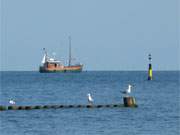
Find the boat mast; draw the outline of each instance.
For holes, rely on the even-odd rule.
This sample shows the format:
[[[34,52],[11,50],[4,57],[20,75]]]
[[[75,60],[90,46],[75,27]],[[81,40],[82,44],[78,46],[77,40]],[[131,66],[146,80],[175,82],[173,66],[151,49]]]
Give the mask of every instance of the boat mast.
[[[45,48],[43,48],[44,53],[45,55],[44,54],[45,58],[45,61],[47,61],[47,52]]]
[[[71,36],[69,36],[69,64],[67,65],[71,66],[71,59],[72,61],[71,54]]]

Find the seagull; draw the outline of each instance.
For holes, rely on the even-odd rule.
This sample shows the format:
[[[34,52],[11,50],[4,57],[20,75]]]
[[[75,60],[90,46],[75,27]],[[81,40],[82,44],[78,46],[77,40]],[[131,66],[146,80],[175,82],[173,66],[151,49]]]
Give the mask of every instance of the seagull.
[[[132,85],[129,84],[128,87],[128,89],[126,89],[126,91],[121,92],[124,94],[130,94],[131,92]]]
[[[14,102],[16,101],[11,100],[9,100],[9,103],[13,105],[17,104]]]
[[[93,98],[92,98],[90,93],[87,94],[89,104],[92,105],[93,101],[94,101]]]

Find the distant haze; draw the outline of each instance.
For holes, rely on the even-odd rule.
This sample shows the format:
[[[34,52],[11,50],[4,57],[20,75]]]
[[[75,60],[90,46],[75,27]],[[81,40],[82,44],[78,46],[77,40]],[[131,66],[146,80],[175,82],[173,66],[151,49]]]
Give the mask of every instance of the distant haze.
[[[147,56],[150,52],[152,54],[153,70],[180,70],[179,61],[179,54],[180,48],[178,43],[179,37],[178,33],[180,29],[178,27],[180,20],[178,14],[178,0],[1,0],[1,41],[0,70],[25,70],[30,71],[38,70],[39,65],[43,56],[43,48],[46,48],[50,55],[55,52],[57,58],[65,61],[68,57],[68,36],[71,35],[72,41],[72,55],[80,62],[84,64],[84,70],[147,70],[148,62]]]

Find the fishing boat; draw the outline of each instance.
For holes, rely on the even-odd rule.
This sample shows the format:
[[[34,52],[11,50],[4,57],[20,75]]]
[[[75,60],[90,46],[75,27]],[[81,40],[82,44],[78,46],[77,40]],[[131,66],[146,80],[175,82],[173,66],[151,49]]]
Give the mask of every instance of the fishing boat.
[[[39,72],[42,73],[47,73],[62,72],[82,72],[83,66],[83,65],[79,63],[73,64],[72,61],[73,60],[71,56],[71,37],[69,37],[69,56],[68,65],[64,65],[62,61],[56,59],[49,56],[45,48],[43,48],[44,52],[44,54],[41,64],[39,68]]]

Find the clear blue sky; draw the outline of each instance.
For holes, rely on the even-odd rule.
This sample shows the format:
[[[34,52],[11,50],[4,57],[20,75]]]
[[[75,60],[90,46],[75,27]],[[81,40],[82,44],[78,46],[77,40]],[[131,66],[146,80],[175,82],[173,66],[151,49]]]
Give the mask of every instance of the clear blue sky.
[[[68,55],[68,36],[71,35],[72,39],[72,47],[73,56],[86,66],[84,66],[85,70],[146,70],[148,62],[147,57],[148,53],[151,53],[153,58],[153,68],[156,70],[179,70],[179,52],[180,48],[178,42],[179,38],[178,33],[179,32],[178,25],[179,18],[178,15],[178,0],[1,0],[1,59],[1,70],[37,70],[43,55],[42,48],[46,48],[50,54],[55,51],[59,59],[66,59]]]

